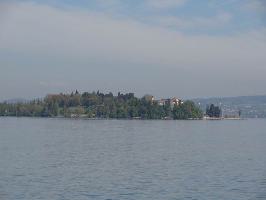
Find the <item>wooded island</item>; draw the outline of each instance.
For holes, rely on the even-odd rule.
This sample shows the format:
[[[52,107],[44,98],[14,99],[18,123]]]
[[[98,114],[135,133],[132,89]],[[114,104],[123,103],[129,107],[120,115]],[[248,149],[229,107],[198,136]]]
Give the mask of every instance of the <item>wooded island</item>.
[[[150,95],[146,95],[141,98],[134,97],[134,93],[129,93],[123,94],[119,92],[116,97],[112,92],[106,94],[99,92],[94,92],[90,93],[86,92],[82,93],[76,91],[69,94],[51,94],[42,99],[37,99],[27,102],[7,103],[9,102],[0,103],[0,116],[12,116],[43,117],[62,117],[81,118],[104,119],[176,119],[174,120],[183,119],[203,119],[203,112],[191,101],[185,101],[175,98],[156,100]]]

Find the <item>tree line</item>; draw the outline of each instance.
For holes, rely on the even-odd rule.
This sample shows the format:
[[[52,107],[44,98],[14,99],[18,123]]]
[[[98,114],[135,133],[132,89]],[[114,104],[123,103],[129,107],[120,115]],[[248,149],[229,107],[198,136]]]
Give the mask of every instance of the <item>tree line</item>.
[[[222,111],[220,107],[219,106],[215,106],[214,104],[209,105],[211,106],[207,106],[206,111],[206,115],[209,117],[215,118],[219,118],[222,117]]]
[[[74,117],[99,118],[122,119],[201,119],[203,115],[202,111],[191,101],[186,101],[179,105],[172,106],[169,104],[159,105],[157,101],[149,101],[144,98],[138,98],[134,96],[134,93],[128,93],[124,94],[119,92],[116,96],[111,93],[94,92],[90,93],[86,92],[82,93],[76,91],[69,94],[59,93],[61,94],[48,95],[42,99],[37,99],[24,103],[12,103],[12,104],[5,102],[0,104],[0,116],[16,116],[39,117]]]

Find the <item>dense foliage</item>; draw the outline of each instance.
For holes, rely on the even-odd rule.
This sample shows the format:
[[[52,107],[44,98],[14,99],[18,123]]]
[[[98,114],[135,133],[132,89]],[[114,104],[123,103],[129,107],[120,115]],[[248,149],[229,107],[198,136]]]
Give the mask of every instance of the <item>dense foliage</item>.
[[[209,105],[211,106],[207,106],[206,111],[206,115],[210,117],[220,118],[222,116],[222,112],[220,108],[218,107],[220,106],[214,106],[214,104]]]
[[[177,106],[172,106],[169,104],[163,105],[159,105],[157,101],[149,101],[144,98],[136,98],[133,93],[124,94],[120,93],[116,96],[111,93],[105,94],[98,92],[93,92],[91,93],[85,92],[81,94],[77,91],[75,93],[67,94],[47,95],[43,100],[35,100],[25,103],[17,103],[13,104],[5,103],[0,103],[0,116],[18,116],[41,117],[76,117],[99,118],[133,119],[196,119],[202,118],[202,112],[193,102],[187,101]]]
[[[173,119],[198,119],[202,118],[202,112],[199,108],[195,106],[194,102],[190,101],[185,101],[184,103],[178,106],[174,106],[172,113],[173,113]]]

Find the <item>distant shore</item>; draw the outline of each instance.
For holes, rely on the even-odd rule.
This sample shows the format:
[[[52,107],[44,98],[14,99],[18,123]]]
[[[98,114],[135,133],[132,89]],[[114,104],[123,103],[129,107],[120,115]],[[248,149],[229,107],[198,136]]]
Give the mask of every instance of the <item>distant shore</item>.
[[[204,117],[203,120],[243,120],[243,118],[237,117]]]
[[[148,119],[179,120],[202,119],[203,113],[201,109],[193,102],[188,100],[184,101],[179,98],[173,97],[162,99],[156,99],[151,95],[146,95],[140,98],[135,97],[134,93],[129,93],[123,94],[119,92],[116,96],[110,92],[105,94],[98,91],[90,93],[86,92],[80,93],[77,90],[68,94],[48,94],[45,98],[39,99],[35,99],[27,102],[7,103],[9,102],[0,103],[0,116],[10,116],[41,117],[54,117],[99,119]]]

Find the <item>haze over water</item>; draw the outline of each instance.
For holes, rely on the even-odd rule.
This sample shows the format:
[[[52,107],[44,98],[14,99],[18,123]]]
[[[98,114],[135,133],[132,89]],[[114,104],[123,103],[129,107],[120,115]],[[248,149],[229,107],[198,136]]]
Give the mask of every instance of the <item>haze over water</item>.
[[[41,199],[45,200],[56,199],[100,199],[142,199],[202,199],[206,200],[221,199],[232,199],[236,200],[249,199],[266,199],[266,132],[266,120],[207,121],[144,121],[122,120],[80,120],[58,119],[22,118],[0,118],[0,199],[11,199],[18,200]]]

